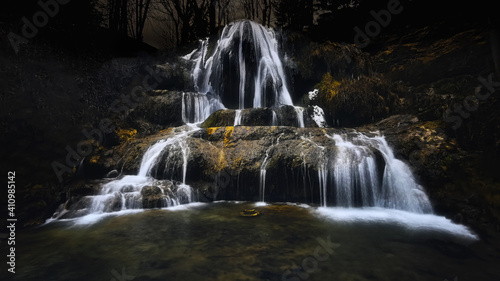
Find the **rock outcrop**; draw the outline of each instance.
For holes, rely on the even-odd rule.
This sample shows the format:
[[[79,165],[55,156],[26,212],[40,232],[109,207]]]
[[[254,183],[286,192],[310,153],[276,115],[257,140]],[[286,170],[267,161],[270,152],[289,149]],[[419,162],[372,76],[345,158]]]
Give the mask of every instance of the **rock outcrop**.
[[[319,127],[315,120],[315,117],[324,118],[322,115],[318,115],[311,106],[304,108],[285,105],[277,108],[252,108],[239,110],[229,109],[217,111],[203,122],[202,127],[206,128],[211,127],[215,127],[239,125],[250,126],[280,126],[303,127]]]

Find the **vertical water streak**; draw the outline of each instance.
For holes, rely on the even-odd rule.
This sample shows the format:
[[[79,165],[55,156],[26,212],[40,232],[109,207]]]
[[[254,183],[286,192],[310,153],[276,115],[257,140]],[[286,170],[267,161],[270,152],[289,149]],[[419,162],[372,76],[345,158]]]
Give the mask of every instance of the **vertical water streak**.
[[[271,159],[270,156],[271,151],[273,150],[275,146],[279,145],[279,141],[280,139],[284,134],[285,133],[281,133],[276,139],[276,143],[271,145],[266,151],[266,153],[260,168],[259,185],[259,193],[260,191],[259,197],[261,202],[265,202],[265,195],[266,179],[267,167]]]
[[[305,127],[304,120],[304,109],[303,107],[295,106],[294,105],[294,109],[296,113],[297,117],[297,125],[299,128],[303,128]]]
[[[260,171],[259,184],[260,200],[261,202],[265,202],[265,194],[266,176],[266,167],[262,167]]]
[[[241,125],[242,111],[243,110],[235,110],[235,117],[233,126],[236,126]]]
[[[278,118],[276,112],[274,108],[272,108],[272,122],[271,126],[279,126],[279,123]]]
[[[327,206],[327,193],[328,183],[327,179],[328,171],[324,162],[319,165],[318,172],[319,191],[320,199],[320,204],[323,208]]]
[[[337,153],[334,164],[333,171],[333,175],[336,198],[335,204],[338,206],[353,207],[353,193],[355,190],[355,183],[357,171],[355,161],[359,161],[360,154],[350,142],[345,142],[340,135],[334,135],[333,138],[337,148]]]
[[[199,87],[204,83],[200,83],[200,76],[202,76],[204,70],[203,66],[204,66],[206,56],[208,47],[208,39],[204,40],[200,40],[199,43],[200,47],[189,54],[183,57],[186,60],[194,60],[194,65],[192,73],[192,76],[194,83],[195,90],[199,92],[205,92],[208,90]]]
[[[238,54],[239,64],[239,108],[240,110],[245,108],[245,89],[246,73],[245,58],[243,52],[243,41],[244,25],[240,25],[239,30],[239,39],[240,37]]]
[[[217,107],[213,108],[216,110],[218,108],[214,102],[210,103],[210,102],[206,95],[195,93],[188,93],[182,92],[182,119],[184,123],[197,123],[202,122],[212,113],[212,109],[214,105]]]
[[[265,202],[265,196],[266,176],[266,172],[267,166],[269,162],[269,154],[272,149],[273,149],[273,145],[272,145],[266,150],[266,154],[264,159],[261,165],[260,171],[259,182],[260,201],[263,202]]]
[[[326,207],[328,202],[327,197],[328,193],[329,185],[328,177],[330,173],[328,164],[329,162],[330,155],[328,155],[326,147],[322,146],[315,142],[311,138],[300,136],[301,140],[311,144],[314,149],[312,154],[316,156],[316,160],[314,162],[317,168],[318,184],[319,202],[321,206]],[[304,156],[303,160],[304,164],[304,171],[306,171],[305,164],[306,160]],[[304,173],[304,177],[307,175]],[[303,181],[305,182],[305,178]]]

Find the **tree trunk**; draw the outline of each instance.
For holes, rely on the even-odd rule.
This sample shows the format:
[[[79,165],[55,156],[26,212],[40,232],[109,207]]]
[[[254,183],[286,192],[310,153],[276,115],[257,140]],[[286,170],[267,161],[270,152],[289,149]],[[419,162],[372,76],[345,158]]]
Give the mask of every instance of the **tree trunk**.
[[[212,35],[216,34],[217,32],[216,13],[216,4],[217,0],[212,0],[210,1],[209,10],[209,34]]]
[[[140,41],[144,40],[143,39],[143,32],[148,13],[151,0],[146,0],[146,4],[141,0],[140,3],[140,7],[141,8],[137,7],[138,13],[137,11],[138,17],[136,24],[136,30],[137,34],[136,39]]]
[[[120,13],[119,24],[119,28],[118,32],[124,35],[128,35],[128,28],[127,24],[128,24],[127,16],[127,12],[128,0],[121,0]]]

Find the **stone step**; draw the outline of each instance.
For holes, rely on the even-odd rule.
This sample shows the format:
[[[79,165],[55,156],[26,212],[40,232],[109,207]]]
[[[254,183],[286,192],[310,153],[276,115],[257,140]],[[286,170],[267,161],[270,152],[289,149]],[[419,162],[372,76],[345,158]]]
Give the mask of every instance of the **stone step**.
[[[217,111],[211,115],[202,123],[202,127],[206,128],[211,127],[238,126],[238,125],[249,126],[279,126],[302,127],[326,127],[326,123],[321,109],[316,107],[297,107],[287,105],[276,108],[269,108],[265,107],[259,108],[253,108],[237,110],[233,109],[226,109]]]

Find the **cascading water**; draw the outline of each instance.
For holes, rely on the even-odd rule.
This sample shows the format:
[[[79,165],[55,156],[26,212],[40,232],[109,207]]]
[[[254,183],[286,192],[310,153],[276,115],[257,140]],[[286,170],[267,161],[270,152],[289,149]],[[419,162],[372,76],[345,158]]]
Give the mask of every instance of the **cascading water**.
[[[241,125],[241,117],[242,117],[241,115],[242,111],[240,110],[236,110],[235,112],[235,116],[234,125],[232,126],[236,126]]]
[[[195,131],[200,130],[194,123],[202,122],[217,110],[229,107],[237,108],[233,126],[241,125],[244,112],[249,108],[270,107],[269,117],[271,126],[293,124],[296,117],[296,127],[305,127],[305,108],[293,106],[286,83],[285,72],[278,54],[277,41],[272,31],[250,21],[240,21],[226,27],[216,45],[212,55],[208,55],[208,41],[201,41],[201,47],[183,58],[194,62],[192,75],[197,93],[182,93],[182,119],[187,125],[168,137],[155,143],[145,152],[137,175],[129,175],[104,184],[99,195],[85,197],[88,206],[85,212],[94,213],[142,208],[144,197],[143,191],[145,187],[160,187],[163,202],[160,207],[192,202],[193,192],[187,182],[187,168],[190,149],[188,140]],[[396,159],[383,137],[377,136],[369,137],[360,133],[350,133],[350,137],[338,135],[326,135],[331,141],[331,147],[326,144],[319,145],[305,137],[300,137],[304,141],[309,141],[318,151],[320,163],[306,163],[306,156],[302,154],[303,183],[304,197],[306,192],[306,171],[311,165],[317,168],[317,186],[320,206],[363,207],[376,207],[396,209],[419,213],[430,213],[432,209],[428,199],[421,186],[416,183],[408,166]],[[280,144],[281,133],[262,156],[258,177],[259,189],[259,200],[264,201],[266,197],[266,175],[275,150]],[[326,125],[322,108],[315,106],[311,117],[320,128]],[[165,180],[181,182],[175,185],[166,185]]]
[[[320,202],[322,206],[359,207],[377,207],[403,210],[418,213],[432,213],[432,207],[422,187],[417,184],[409,167],[403,162],[395,158],[384,137],[378,136],[370,137],[361,133],[353,132],[350,141],[347,135],[325,135],[335,143],[336,150],[331,153],[325,153],[325,148],[303,137],[303,139],[313,143],[321,156],[322,162],[318,164],[318,175]]]
[[[239,109],[261,107],[277,107],[283,105],[292,105],[292,100],[286,84],[285,72],[278,51],[278,44],[273,31],[251,21],[239,21],[225,27],[212,55],[207,58],[208,40],[201,42],[198,51],[185,57],[189,59],[194,59],[193,77],[196,89],[203,94],[211,93],[214,99],[220,99],[226,107]]]
[[[182,119],[184,123],[196,123],[204,121],[212,112],[212,107],[205,95],[197,94],[189,94],[183,93],[182,98]]]
[[[190,186],[186,184],[186,178],[188,159],[190,151],[187,141],[190,135],[200,129],[194,125],[187,125],[180,128],[171,137],[161,140],[150,146],[144,154],[137,175],[129,175],[125,176],[120,179],[111,181],[102,185],[100,193],[96,195],[84,197],[74,208],[72,216],[91,215],[103,213],[143,208],[143,188],[148,187],[157,187],[161,193],[158,206],[161,207],[167,207],[192,202],[193,192]],[[174,185],[171,181],[182,181]]]
[[[57,216],[55,220],[75,219],[75,224],[92,224],[104,217],[138,212],[143,209],[169,207],[197,201],[238,200],[260,200],[260,202],[196,204],[171,208],[167,211],[151,211],[111,220],[87,228],[65,231],[55,226],[42,233],[30,228],[18,241],[29,241],[24,248],[30,251],[19,270],[21,274],[19,280],[33,279],[33,273],[43,272],[36,280],[102,280],[120,274],[112,266],[120,266],[122,275],[143,280],[203,279],[232,280],[236,279],[297,280],[301,279],[328,280],[357,279],[388,280],[400,277],[403,271],[426,272],[420,276],[412,272],[400,279],[443,280],[442,274],[455,274],[447,263],[445,269],[435,264],[454,262],[460,267],[483,257],[465,258],[463,253],[477,253],[476,249],[467,249],[454,243],[438,244],[445,236],[435,235],[436,231],[473,240],[478,238],[464,227],[444,218],[432,215],[432,207],[423,189],[415,180],[408,165],[397,159],[384,138],[376,133],[365,133],[327,128],[322,109],[316,106],[303,108],[292,105],[281,63],[277,54],[277,44],[272,31],[246,20],[226,27],[213,55],[208,57],[207,41],[202,43],[202,48],[184,57],[195,62],[193,74],[197,92],[182,93],[182,113],[179,102],[175,104],[176,122],[182,117],[185,126],[167,129],[158,124],[150,127],[155,133],[142,139],[138,137],[112,149],[124,174],[138,167],[136,174],[86,183],[83,192],[96,191],[97,195],[78,197],[81,193],[71,194],[66,205],[70,210]],[[304,253],[310,253],[314,246],[318,270],[307,269]],[[291,203],[266,206],[265,200],[319,203],[320,207]],[[429,269],[421,262],[433,250],[437,257],[428,262]],[[227,106],[236,110],[209,115]],[[325,263],[332,249],[337,248],[342,242],[342,247]],[[36,251],[32,238],[45,246]],[[479,280],[491,279],[493,275],[486,271]],[[346,225],[353,221],[362,221],[361,227]],[[199,123],[210,117],[202,126],[223,126],[201,129]],[[316,240],[296,242],[309,236],[317,236]],[[78,264],[65,259],[73,256],[78,256]],[[143,121],[139,119],[140,128],[151,129]],[[275,251],[279,257],[272,254],[277,245],[287,251]],[[78,270],[93,267],[95,274]],[[495,252],[489,249],[484,256],[486,260]],[[358,261],[356,253],[369,253]],[[139,163],[138,149],[143,149],[144,153]],[[58,251],[51,251],[55,242],[60,246]],[[253,264],[259,259],[264,262],[256,268]],[[239,258],[227,254],[234,249]],[[414,261],[418,261],[414,269],[407,266]],[[343,223],[329,223],[324,217]],[[65,269],[55,275],[53,268]],[[318,249],[322,251],[324,259],[319,259]],[[249,214],[255,218],[237,218]],[[151,143],[148,149],[143,148],[144,143]],[[381,256],[388,262],[380,264]],[[215,269],[222,264],[225,270]]]
[[[278,50],[278,43],[272,29],[268,29],[254,22],[246,20],[233,23],[225,27],[220,38],[209,55],[210,43],[208,39],[200,41],[200,45],[198,49],[183,57],[186,60],[190,61],[193,68],[192,73],[193,82],[200,95],[184,97],[183,108],[190,107],[194,110],[185,110],[196,116],[190,116],[183,112],[183,121],[192,123],[201,122],[211,114],[220,109],[231,108],[239,110],[251,108],[267,107],[273,109],[273,118],[272,123],[266,125],[279,125],[279,120],[274,109],[278,110],[282,106],[294,106],[287,85],[285,71]],[[297,127],[305,127],[304,120],[305,109],[294,105]],[[321,119],[322,111],[315,110],[313,118],[320,127],[324,127],[326,122],[320,123],[315,119]],[[234,125],[241,125],[241,111],[237,111]]]

